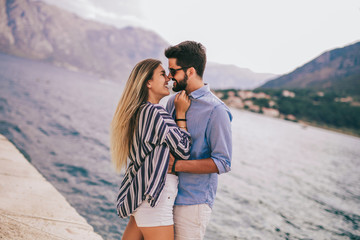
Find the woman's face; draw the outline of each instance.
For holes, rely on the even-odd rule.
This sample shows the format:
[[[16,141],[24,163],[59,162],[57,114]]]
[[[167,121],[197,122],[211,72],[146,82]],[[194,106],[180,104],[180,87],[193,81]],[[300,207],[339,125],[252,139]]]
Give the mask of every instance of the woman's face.
[[[149,98],[152,98],[160,100],[162,98],[170,94],[170,92],[168,88],[168,83],[170,79],[167,76],[164,69],[160,64],[154,71],[152,78],[148,81],[147,85],[149,92]]]

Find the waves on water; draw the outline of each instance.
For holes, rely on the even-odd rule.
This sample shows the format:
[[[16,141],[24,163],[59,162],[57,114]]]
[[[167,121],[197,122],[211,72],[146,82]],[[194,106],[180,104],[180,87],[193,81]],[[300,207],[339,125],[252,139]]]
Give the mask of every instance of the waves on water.
[[[233,149],[232,172],[219,176],[218,192],[211,221],[204,239],[360,239],[360,139],[345,135],[311,127],[304,129],[298,124],[243,111],[233,109]],[[109,145],[109,129],[112,116],[121,93],[122,86],[116,82],[103,80],[81,73],[68,72],[44,63],[38,63],[0,54],[0,132],[12,141],[42,174],[48,179],[105,239],[119,239],[128,221],[117,217],[115,209],[115,199],[121,177],[115,174],[110,162]]]

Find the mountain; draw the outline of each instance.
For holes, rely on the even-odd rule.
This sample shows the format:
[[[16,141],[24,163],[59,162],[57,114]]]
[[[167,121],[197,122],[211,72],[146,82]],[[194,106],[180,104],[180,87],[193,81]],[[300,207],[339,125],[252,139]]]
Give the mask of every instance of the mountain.
[[[163,54],[163,49],[169,45],[166,41],[153,32],[138,28],[129,27],[121,29],[91,21],[82,19],[73,14],[53,6],[38,1],[20,0],[0,0],[0,51],[9,54],[26,58],[46,61],[73,70],[83,70],[104,76],[114,78],[122,76],[124,72],[128,72],[139,60],[150,57],[164,59]]]
[[[356,92],[354,91],[360,92],[360,42],[341,48],[338,48],[324,53],[318,57],[302,66],[290,73],[269,81],[260,87],[262,88],[306,88],[329,89],[341,89]]]
[[[206,69],[204,73],[204,80],[208,82],[212,88],[221,89],[227,89],[231,88],[240,89],[252,89],[257,87],[274,78],[278,76],[274,74],[268,73],[255,73],[248,69],[244,68],[240,68],[236,66],[232,65],[227,65],[209,62]]]
[[[20,0],[0,0],[0,52],[24,58],[47,62],[74,71],[82,71],[94,74],[103,78],[125,81],[134,65],[139,61],[146,58],[158,58],[166,65],[167,61],[164,55],[164,49],[170,45],[157,34],[151,31],[136,27],[128,27],[120,29],[115,27],[92,21],[83,19],[72,13],[40,1]],[[205,81],[209,82],[212,88],[253,88],[260,85],[265,81],[275,76],[270,74],[259,74],[232,66],[209,63],[205,73]]]

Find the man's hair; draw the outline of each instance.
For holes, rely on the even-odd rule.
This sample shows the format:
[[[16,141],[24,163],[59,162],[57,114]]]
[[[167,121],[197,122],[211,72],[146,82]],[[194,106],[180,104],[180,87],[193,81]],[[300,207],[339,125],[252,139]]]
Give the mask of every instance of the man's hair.
[[[205,68],[206,62],[206,48],[200,43],[199,43],[192,41],[185,41],[178,44],[179,45],[172,46],[166,49],[165,52],[165,56],[168,58],[173,58],[177,59],[176,64],[182,67],[193,67],[196,71],[197,75],[199,75],[202,79]]]

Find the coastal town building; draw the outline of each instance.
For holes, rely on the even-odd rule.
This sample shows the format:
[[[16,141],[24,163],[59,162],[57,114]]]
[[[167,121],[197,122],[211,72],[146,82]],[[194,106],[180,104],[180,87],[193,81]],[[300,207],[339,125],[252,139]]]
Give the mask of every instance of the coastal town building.
[[[263,107],[262,110],[263,114],[267,116],[274,117],[279,117],[280,115],[280,114],[279,110],[271,108],[267,108]]]
[[[228,96],[228,98],[225,102],[228,106],[232,107],[239,108],[243,109],[244,107],[244,103],[241,98],[237,97],[233,95],[234,96]]]
[[[251,91],[247,91],[241,90],[242,91],[238,91],[237,94],[241,99],[252,99],[250,98],[263,99],[261,98],[271,99],[271,96],[263,92],[257,93],[255,93]]]
[[[317,96],[324,97],[325,93],[324,95],[324,92],[318,91],[317,94]]]
[[[351,97],[345,97],[343,98],[335,98],[335,101],[338,102],[346,103],[354,101],[353,100],[353,98]]]
[[[242,91],[238,91],[238,96],[242,99],[249,99],[253,97],[254,95],[255,94],[251,91],[246,91],[240,90]]]
[[[287,90],[283,90],[282,93],[283,96],[285,97],[289,97],[294,98],[295,97],[295,93]]]
[[[249,110],[255,112],[260,112],[260,106],[256,105],[251,105],[253,106],[249,106]]]
[[[294,116],[295,115],[290,114],[286,115],[285,119],[292,121],[296,121],[296,117]]]
[[[260,113],[270,117],[287,119],[292,121],[296,121],[296,117],[292,115],[282,115],[279,110],[275,108],[277,104],[276,105],[276,101],[271,99],[271,96],[263,92],[255,93],[251,91],[240,90],[240,91],[229,90],[225,92],[223,91],[215,91],[214,94],[218,97],[222,99],[228,106],[240,109],[246,109],[253,112]],[[256,99],[268,99],[267,104],[268,102],[268,107],[260,106],[256,104]],[[295,97],[295,93],[294,93],[285,89],[282,93],[283,96],[288,97]]]
[[[267,103],[269,104],[269,108],[270,106],[271,108],[275,106],[276,104],[276,102],[272,100],[271,100]]]
[[[258,99],[271,99],[271,96],[266,94],[262,92],[258,93],[255,93],[253,97],[257,98]]]
[[[254,105],[253,102],[254,101],[249,100],[245,100],[247,101],[244,101],[245,106],[250,107]]]

